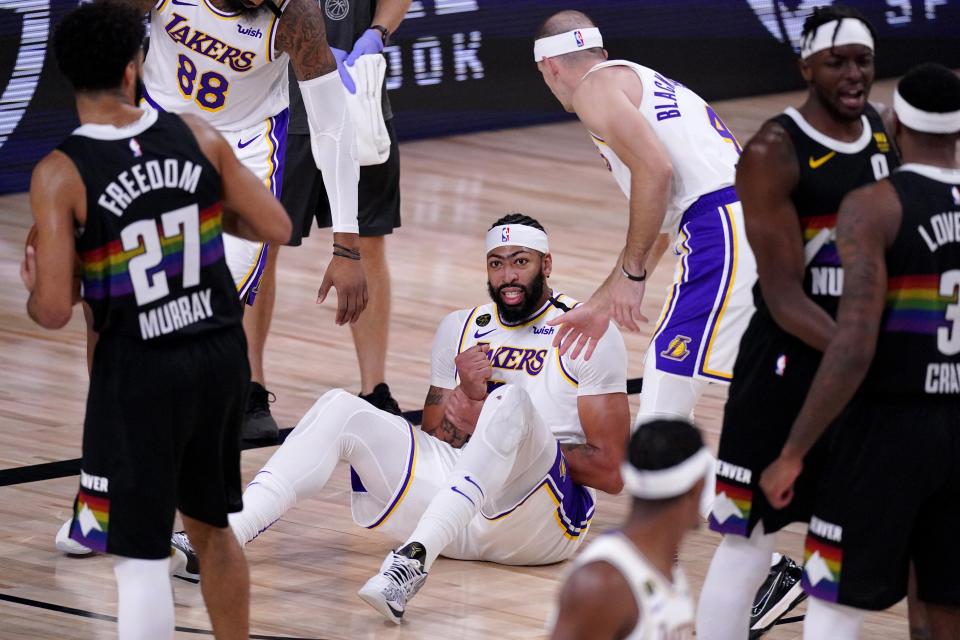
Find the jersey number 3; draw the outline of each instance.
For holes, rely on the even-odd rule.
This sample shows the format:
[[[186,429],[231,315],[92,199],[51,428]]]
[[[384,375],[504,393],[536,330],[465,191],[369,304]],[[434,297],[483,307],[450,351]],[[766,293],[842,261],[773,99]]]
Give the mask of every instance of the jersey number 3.
[[[217,111],[224,108],[228,91],[228,81],[220,74],[213,71],[207,71],[198,77],[198,71],[192,60],[181,53],[178,57],[177,80],[177,85],[183,97],[188,100],[194,100],[200,108],[209,111]]]
[[[951,321],[952,326],[948,327],[941,326],[937,330],[937,346],[939,351],[944,354],[950,356],[960,353],[960,304],[954,303],[948,305],[946,309],[946,320]],[[957,298],[960,294],[960,270],[949,270],[942,275],[940,282],[939,295],[945,298]]]
[[[182,273],[182,285],[184,289],[198,285],[200,281],[200,232],[198,206],[194,204],[164,213],[160,217],[160,225],[153,219],[139,220],[125,227],[121,233],[121,241],[124,251],[133,251],[143,247],[143,252],[128,260],[128,270],[138,307],[169,296],[168,274]],[[178,244],[182,246],[182,264],[176,264]],[[158,226],[162,227],[163,238],[160,237]],[[182,235],[182,244],[176,241]],[[165,253],[171,254],[165,261]]]

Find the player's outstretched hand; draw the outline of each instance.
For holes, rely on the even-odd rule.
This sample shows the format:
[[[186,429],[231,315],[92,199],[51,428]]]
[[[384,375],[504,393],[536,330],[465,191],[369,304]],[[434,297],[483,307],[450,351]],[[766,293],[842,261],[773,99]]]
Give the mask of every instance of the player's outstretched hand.
[[[336,61],[337,67],[342,83],[347,91],[352,94],[356,94],[356,88],[355,83],[345,64],[349,54],[344,50],[333,47],[330,48]]]
[[[365,31],[356,42],[352,50],[346,60],[346,65],[352,67],[358,58],[364,55],[376,54],[382,52],[384,47],[383,36],[378,30],[370,28]]]
[[[462,387],[458,386],[448,397],[444,406],[444,417],[452,424],[460,430],[468,434],[474,433],[484,402],[480,400],[474,400],[468,397]]]
[[[794,494],[794,485],[803,468],[802,460],[793,459],[780,456],[763,471],[760,481],[760,486],[764,492],[769,503],[776,509],[781,509],[785,507],[792,501]]]
[[[331,287],[335,288],[337,292],[338,305],[336,317],[336,323],[340,325],[356,322],[360,315],[364,310],[368,301],[368,292],[365,274],[360,261],[337,256],[333,256],[326,270],[319,290],[317,304],[324,302]]]
[[[23,283],[27,291],[31,293],[35,287],[37,266],[36,261],[36,254],[33,246],[28,245],[25,249],[24,259],[21,264],[20,275]]]
[[[467,397],[473,400],[482,401],[487,397],[487,382],[493,374],[492,366],[488,357],[489,346],[485,344],[480,344],[464,351],[456,356],[455,362],[460,381],[459,388],[463,390]]]
[[[610,282],[608,292],[613,320],[622,328],[632,331],[640,331],[639,325],[649,321],[641,312],[641,305],[645,291],[645,281],[640,282],[632,281],[621,274],[615,274],[614,279]]]
[[[583,351],[585,359],[589,360],[598,342],[608,330],[610,318],[610,313],[604,306],[591,299],[559,317],[547,322],[549,326],[560,326],[552,343],[562,357],[572,348],[569,356],[575,360]]]

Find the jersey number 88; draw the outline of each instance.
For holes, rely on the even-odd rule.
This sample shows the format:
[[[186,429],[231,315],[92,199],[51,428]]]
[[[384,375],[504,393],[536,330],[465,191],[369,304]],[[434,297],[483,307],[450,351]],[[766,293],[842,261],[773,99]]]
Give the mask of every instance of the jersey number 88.
[[[198,77],[198,71],[192,60],[182,53],[178,57],[177,80],[178,88],[185,99],[194,100],[202,110],[217,111],[224,107],[228,90],[228,81],[221,74],[209,70]]]

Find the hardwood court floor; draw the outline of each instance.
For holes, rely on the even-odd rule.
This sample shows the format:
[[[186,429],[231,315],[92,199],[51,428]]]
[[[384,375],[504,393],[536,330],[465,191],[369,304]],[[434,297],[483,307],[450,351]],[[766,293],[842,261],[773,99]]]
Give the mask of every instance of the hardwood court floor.
[[[626,202],[578,123],[568,123],[402,144],[404,225],[387,243],[393,276],[393,308],[387,378],[403,409],[421,408],[428,383],[430,343],[435,326],[446,312],[486,301],[482,235],[492,221],[511,210],[536,216],[548,229],[555,258],[553,286],[583,300],[604,277],[620,249],[626,225]],[[252,632],[263,636],[338,639],[373,638],[541,638],[565,567],[524,568],[440,559],[400,628],[384,622],[354,595],[357,589],[378,567],[390,544],[382,535],[355,527],[351,522],[346,468],[339,468],[321,496],[297,506],[247,549],[252,579]],[[81,314],[60,332],[39,329],[26,318],[18,267],[30,218],[27,195],[0,197],[0,470],[78,457],[87,380]],[[316,291],[330,252],[330,234],[317,232],[302,248],[281,251],[278,300],[266,357],[269,388],[278,395],[272,411],[282,425],[291,426],[324,391],[335,386],[358,392],[359,380],[349,330],[333,324],[333,304],[315,305]],[[115,614],[115,591],[110,561],[104,557],[76,559],[60,556],[53,548],[53,536],[68,514],[78,481],[72,477],[0,488],[0,597],[11,596],[105,615]],[[110,638],[116,633],[112,622],[0,600],[0,638]],[[768,117],[803,98],[798,93],[717,103],[717,110],[743,142]],[[703,528],[689,537],[680,557],[697,593],[719,537]],[[198,587],[174,580],[177,624],[197,629],[210,629]],[[863,638],[907,638],[904,604],[868,618]],[[712,448],[716,445],[725,390],[713,387],[698,407],[698,420]],[[628,498],[602,495],[593,526],[595,533],[617,525],[626,513]],[[655,320],[672,270],[662,264],[648,287],[645,311]],[[642,375],[642,355],[650,327],[626,338],[630,356],[630,378]],[[249,480],[275,448],[244,452],[243,479]],[[802,529],[794,527],[782,534],[780,549],[801,558]],[[770,634],[772,640],[800,638],[801,624],[790,624]],[[891,81],[877,85],[873,98],[890,104]]]

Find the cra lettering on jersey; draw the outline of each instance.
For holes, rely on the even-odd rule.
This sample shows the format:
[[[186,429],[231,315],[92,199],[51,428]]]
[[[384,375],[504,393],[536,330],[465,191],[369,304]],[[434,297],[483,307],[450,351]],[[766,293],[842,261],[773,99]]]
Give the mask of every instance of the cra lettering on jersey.
[[[167,34],[173,41],[194,52],[198,53],[229,67],[233,70],[241,73],[251,70],[257,54],[253,51],[245,51],[232,46],[204,32],[191,27],[186,17],[174,12],[164,28]]]

